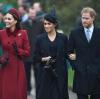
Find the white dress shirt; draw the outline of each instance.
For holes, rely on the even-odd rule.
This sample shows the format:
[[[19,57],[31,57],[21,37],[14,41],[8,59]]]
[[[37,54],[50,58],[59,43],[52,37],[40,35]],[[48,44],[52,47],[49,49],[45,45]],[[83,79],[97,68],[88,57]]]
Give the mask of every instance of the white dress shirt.
[[[93,33],[94,27],[94,25],[92,25],[92,26],[88,28],[84,28],[85,33],[86,37],[88,35],[89,42],[90,41]],[[87,34],[87,30],[88,32],[89,34]]]

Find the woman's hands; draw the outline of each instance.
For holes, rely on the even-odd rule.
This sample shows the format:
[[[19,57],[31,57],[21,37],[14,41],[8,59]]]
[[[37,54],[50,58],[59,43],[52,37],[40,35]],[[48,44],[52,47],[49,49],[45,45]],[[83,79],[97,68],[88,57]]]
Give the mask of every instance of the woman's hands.
[[[43,56],[42,61],[49,61],[51,57],[52,56],[47,56],[49,57],[44,57]]]

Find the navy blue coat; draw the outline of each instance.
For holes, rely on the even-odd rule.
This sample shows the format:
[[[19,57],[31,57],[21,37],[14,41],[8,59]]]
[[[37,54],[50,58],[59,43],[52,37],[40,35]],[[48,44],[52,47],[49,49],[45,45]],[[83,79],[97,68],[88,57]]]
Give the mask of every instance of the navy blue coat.
[[[68,50],[69,54],[75,52],[76,54],[76,60],[72,62],[73,66],[74,70],[75,70],[73,83],[73,91],[79,94],[95,94],[99,93],[100,95],[100,29],[95,27],[94,28],[94,29],[91,40],[89,41],[91,42],[88,42],[85,35],[84,28],[82,27],[79,28],[72,31],[69,37]]]
[[[67,74],[67,66],[66,62],[67,52],[67,45],[68,41],[67,37],[62,34],[58,33],[57,34],[56,39],[55,48],[57,53],[56,58],[55,70],[58,76],[59,77],[54,77],[50,72],[45,70],[44,68],[45,64],[41,62],[41,59],[42,57],[51,56],[51,52],[47,50],[51,49],[50,48],[50,42],[48,38],[47,34],[43,34],[37,38],[35,49],[35,54],[34,58],[35,62],[40,63],[39,71],[38,76],[38,82],[41,82],[37,84],[38,88],[38,91],[36,97],[38,99],[69,99],[68,96],[68,88],[67,83],[68,79]]]

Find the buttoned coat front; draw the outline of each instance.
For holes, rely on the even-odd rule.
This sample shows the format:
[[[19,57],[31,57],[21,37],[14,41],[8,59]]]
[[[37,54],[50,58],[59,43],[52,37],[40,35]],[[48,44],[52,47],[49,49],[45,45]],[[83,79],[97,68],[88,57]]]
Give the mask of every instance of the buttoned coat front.
[[[94,28],[94,29],[91,40],[88,42],[85,35],[84,29],[85,28],[81,27],[79,28],[78,28],[72,31],[69,37],[69,39],[68,50],[69,54],[74,52],[75,54],[76,52],[76,59],[77,60],[73,61],[73,65],[72,65],[75,71],[74,74],[73,87],[73,91],[74,91],[79,94],[97,94],[99,93],[100,95],[100,29],[95,27]]]

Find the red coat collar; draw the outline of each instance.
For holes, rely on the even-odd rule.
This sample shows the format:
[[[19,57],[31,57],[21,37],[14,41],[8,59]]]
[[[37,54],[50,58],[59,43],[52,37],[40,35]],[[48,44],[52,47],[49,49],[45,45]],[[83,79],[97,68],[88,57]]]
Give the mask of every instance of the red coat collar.
[[[11,32],[12,31],[8,28],[7,27],[6,31],[9,37],[10,36],[12,35],[15,36],[18,34],[18,30],[16,28],[15,31]]]

